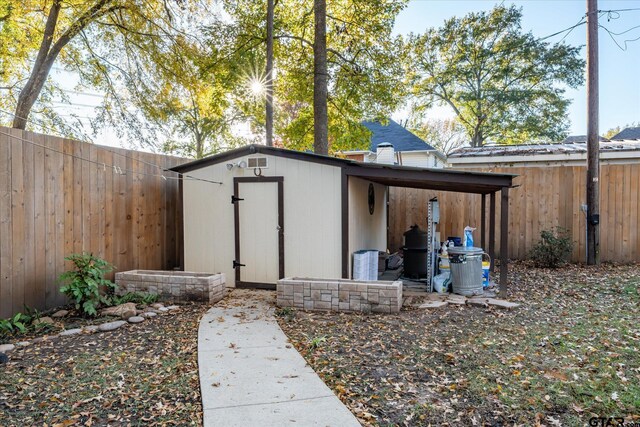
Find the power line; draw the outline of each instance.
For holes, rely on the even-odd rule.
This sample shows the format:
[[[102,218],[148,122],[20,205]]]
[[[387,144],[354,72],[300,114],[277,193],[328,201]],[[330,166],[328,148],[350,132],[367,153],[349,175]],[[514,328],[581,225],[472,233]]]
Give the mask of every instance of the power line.
[[[41,148],[79,160],[97,165],[103,168],[104,172],[108,168],[113,171],[116,175],[126,175],[127,173],[161,178],[165,180],[196,180],[221,185],[224,184],[221,182],[186,176],[180,173],[176,172],[179,176],[178,177],[166,176],[161,174],[157,174],[135,171],[127,169],[123,169],[119,166],[102,162],[96,161],[52,148],[6,132],[0,130],[0,134],[16,139]],[[131,159],[135,161],[139,159]]]
[[[609,30],[609,29],[602,25],[598,25],[600,29],[601,28],[604,29],[612,40],[617,46],[619,48],[623,51],[627,51],[629,43],[634,42],[640,40],[640,36],[637,37],[633,39],[626,39],[623,41],[624,47],[618,42],[614,36],[615,35],[619,35],[624,34],[636,28],[639,28],[640,26],[633,27],[627,30],[620,33],[615,33]]]
[[[576,28],[586,23],[586,15],[585,15],[581,17],[581,18],[577,23],[567,28],[547,36],[540,38],[539,41],[542,41],[553,37],[561,34],[567,32],[563,38],[559,41],[561,42]]]
[[[124,170],[117,166],[91,160],[76,156],[70,153],[66,153],[47,146],[42,145],[35,142],[0,131],[0,133],[40,147],[49,150],[81,160],[93,163],[104,168],[109,167],[115,171],[117,170],[136,174],[159,177],[165,179],[182,179],[206,182],[220,185],[224,184],[221,182],[200,178],[185,174],[165,169],[157,164],[145,161],[145,160],[134,158],[125,154],[114,151],[108,147],[102,146],[99,147],[113,154],[157,168],[165,172],[177,173],[178,177],[172,177],[161,174],[152,174],[128,170]],[[0,112],[16,117],[21,117],[1,109]],[[45,129],[51,130],[51,128],[41,123],[37,123]]]

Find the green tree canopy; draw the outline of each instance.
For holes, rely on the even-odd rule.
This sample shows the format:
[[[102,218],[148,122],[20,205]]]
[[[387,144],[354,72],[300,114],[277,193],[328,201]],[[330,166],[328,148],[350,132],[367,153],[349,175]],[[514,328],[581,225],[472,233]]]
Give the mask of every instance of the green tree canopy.
[[[327,3],[327,56],[329,80],[329,143],[331,152],[368,145],[370,133],[359,124],[363,119],[388,116],[400,103],[401,67],[397,57],[400,47],[400,42],[391,35],[395,18],[407,0],[336,0]],[[312,149],[313,143],[313,0],[280,0],[275,3],[275,62],[274,101],[276,142],[293,149]],[[252,51],[256,62],[254,69],[261,70],[264,64],[265,20],[265,5],[251,0],[226,1],[225,11],[231,18],[225,33],[234,34],[234,43],[228,46],[229,55]],[[246,99],[238,105],[245,113],[253,118],[254,129],[261,129],[264,125],[263,102]]]
[[[448,105],[455,113],[458,121],[464,127],[472,146],[481,146],[487,141],[502,143],[518,143],[539,139],[559,140],[568,129],[567,108],[571,102],[564,96],[566,86],[574,88],[583,83],[584,61],[579,58],[579,48],[560,43],[552,44],[539,40],[530,33],[524,33],[521,27],[522,11],[514,6],[498,6],[488,12],[471,13],[463,17],[448,19],[440,29],[429,28],[424,34],[407,36],[404,45],[406,71],[415,110],[427,109],[435,105]]]

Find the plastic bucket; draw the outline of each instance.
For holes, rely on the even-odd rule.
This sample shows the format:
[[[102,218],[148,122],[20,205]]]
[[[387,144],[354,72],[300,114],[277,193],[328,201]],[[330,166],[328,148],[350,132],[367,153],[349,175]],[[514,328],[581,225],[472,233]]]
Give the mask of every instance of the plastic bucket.
[[[490,265],[490,261],[483,261],[482,263],[483,283],[483,288],[487,288],[489,285],[489,279]]]
[[[469,247],[455,247],[449,249],[449,257],[451,273],[452,287],[453,293],[468,296],[479,295],[483,295],[483,279],[482,258],[485,253],[481,248]]]

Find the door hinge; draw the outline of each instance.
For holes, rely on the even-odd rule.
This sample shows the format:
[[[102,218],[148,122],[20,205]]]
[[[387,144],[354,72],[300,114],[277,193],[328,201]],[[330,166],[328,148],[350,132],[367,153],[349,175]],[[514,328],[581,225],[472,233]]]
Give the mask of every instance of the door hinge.
[[[232,195],[231,198],[231,203],[234,204],[238,201],[240,201],[245,200],[234,195]]]
[[[235,260],[233,260],[233,267],[234,269],[239,267],[243,267],[246,265],[240,263]]]

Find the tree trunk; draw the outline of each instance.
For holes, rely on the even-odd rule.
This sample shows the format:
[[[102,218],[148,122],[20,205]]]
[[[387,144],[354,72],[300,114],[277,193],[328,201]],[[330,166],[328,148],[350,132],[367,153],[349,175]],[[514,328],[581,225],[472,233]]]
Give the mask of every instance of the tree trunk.
[[[472,147],[481,147],[483,146],[484,138],[481,130],[476,130],[472,137],[471,144]]]
[[[19,95],[13,122],[13,128],[25,130],[27,123],[29,114],[42,89],[56,57],[51,58],[49,51],[53,41],[53,37],[57,23],[61,5],[60,0],[56,0],[52,5],[48,15],[41,44],[29,79],[21,91]]]
[[[273,42],[274,20],[274,0],[267,0],[267,26],[266,55],[266,128],[266,146],[273,146]]]
[[[314,130],[314,153],[328,155],[328,112],[327,108],[328,86],[327,58],[326,53],[326,0],[314,0],[315,33],[314,42]]]
[[[12,127],[24,130],[28,121],[28,117],[33,106],[39,96],[54,63],[63,47],[87,26],[91,22],[97,19],[109,10],[104,8],[111,0],[98,0],[62,33],[54,44],[53,40],[61,6],[62,0],[54,0],[48,15],[41,44],[29,78],[19,95]]]

